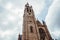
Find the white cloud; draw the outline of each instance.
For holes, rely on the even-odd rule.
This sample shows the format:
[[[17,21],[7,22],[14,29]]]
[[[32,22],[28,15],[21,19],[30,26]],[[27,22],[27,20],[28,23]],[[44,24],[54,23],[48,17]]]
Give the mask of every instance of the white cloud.
[[[2,0],[0,0],[1,3]]]
[[[14,29],[10,30],[8,30],[4,31],[0,30],[0,35],[3,39],[5,37],[15,35],[13,34],[18,33],[17,29],[19,28],[15,27]]]
[[[11,10],[13,6],[14,5],[10,2],[6,3],[5,9],[6,8],[7,10]]]
[[[58,39],[60,36],[60,31],[59,30],[55,30],[57,31],[51,32],[53,38],[54,38]]]
[[[8,21],[4,21],[3,20],[2,25],[7,26],[8,25]]]
[[[60,37],[57,35],[60,35],[60,30],[59,32],[60,28],[59,30],[60,26],[60,10],[59,12],[60,8],[60,0],[54,0],[53,4],[51,5],[48,11],[48,13],[46,17],[46,23],[50,32],[53,34],[51,35],[55,35],[52,37],[56,38]]]
[[[11,15],[6,16],[9,17],[7,19],[13,22],[14,21],[16,20],[15,16]]]
[[[0,36],[3,37],[11,35],[14,35],[12,33],[15,31],[9,30],[5,31],[5,32],[0,30]]]

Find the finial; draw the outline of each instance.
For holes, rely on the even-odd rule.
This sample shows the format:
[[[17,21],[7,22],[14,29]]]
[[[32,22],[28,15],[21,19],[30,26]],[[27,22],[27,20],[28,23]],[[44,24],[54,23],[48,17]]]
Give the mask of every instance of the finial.
[[[21,36],[19,32],[18,39],[19,40],[21,40]]]
[[[27,4],[28,5],[29,5],[28,1]]]
[[[45,24],[45,22],[46,21],[42,20],[43,24]]]
[[[26,7],[30,5],[29,4],[28,1],[26,5],[25,4]]]
[[[20,32],[19,35],[20,37]]]

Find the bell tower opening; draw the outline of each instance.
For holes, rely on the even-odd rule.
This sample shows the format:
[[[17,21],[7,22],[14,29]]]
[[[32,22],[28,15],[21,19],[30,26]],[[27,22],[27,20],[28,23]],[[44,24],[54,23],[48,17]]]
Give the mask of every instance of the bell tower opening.
[[[33,33],[33,28],[34,27],[30,26],[30,32]]]
[[[27,13],[29,11],[27,7]]]
[[[45,32],[42,28],[39,28],[40,40],[45,40],[46,33]]]

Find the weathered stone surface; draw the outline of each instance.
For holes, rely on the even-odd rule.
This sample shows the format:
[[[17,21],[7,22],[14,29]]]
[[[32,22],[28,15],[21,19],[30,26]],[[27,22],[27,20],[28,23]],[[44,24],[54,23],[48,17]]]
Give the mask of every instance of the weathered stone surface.
[[[33,12],[32,6],[29,6],[28,2],[25,6],[23,18],[23,29],[22,40],[52,40],[51,36],[47,28],[47,26],[43,20],[43,24],[41,24],[41,22],[35,19],[34,10]]]

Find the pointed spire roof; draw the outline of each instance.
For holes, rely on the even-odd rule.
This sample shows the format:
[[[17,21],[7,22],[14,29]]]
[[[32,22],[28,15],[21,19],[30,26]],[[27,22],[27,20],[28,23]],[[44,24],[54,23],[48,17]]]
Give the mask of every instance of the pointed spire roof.
[[[43,20],[42,19],[43,26],[47,26],[45,21]]]
[[[25,4],[26,7],[30,5],[29,4],[28,1],[26,5]]]
[[[19,40],[21,40],[21,37],[19,32],[18,39]]]
[[[42,20],[43,24],[45,24],[45,22],[46,21]]]
[[[27,4],[28,5],[29,5],[28,1]]]

